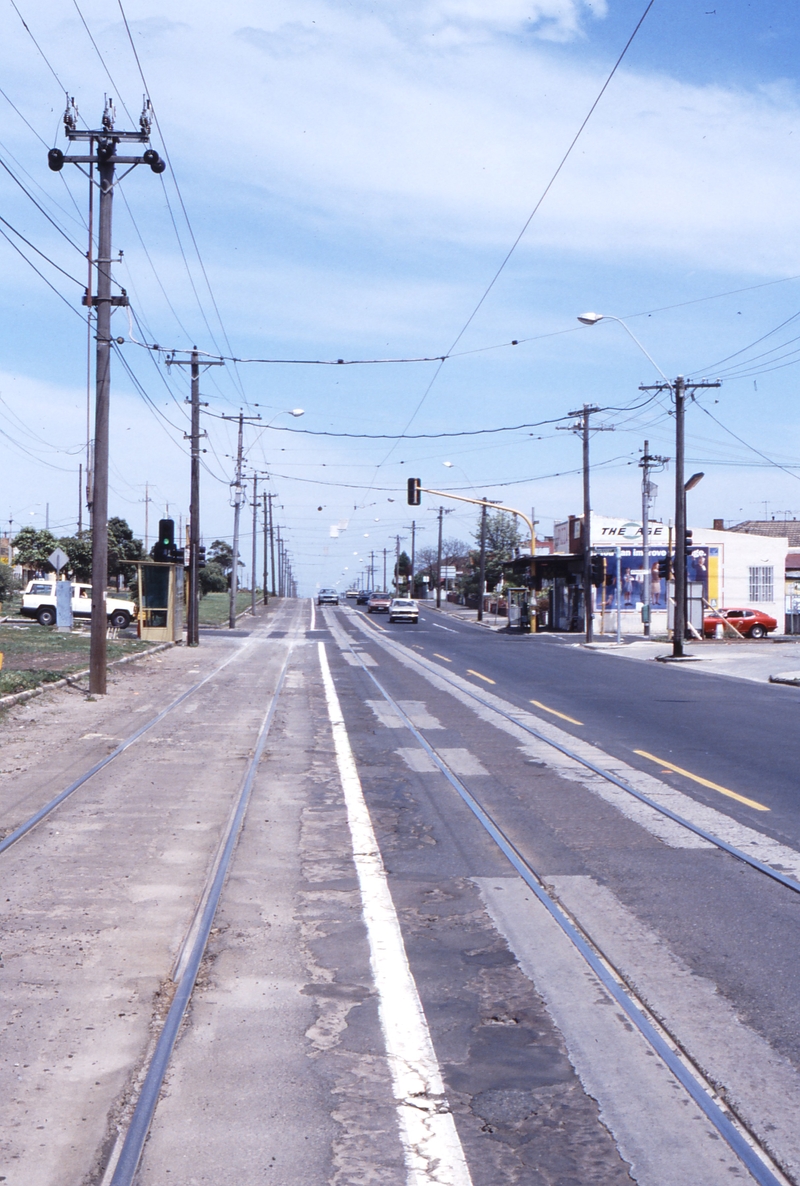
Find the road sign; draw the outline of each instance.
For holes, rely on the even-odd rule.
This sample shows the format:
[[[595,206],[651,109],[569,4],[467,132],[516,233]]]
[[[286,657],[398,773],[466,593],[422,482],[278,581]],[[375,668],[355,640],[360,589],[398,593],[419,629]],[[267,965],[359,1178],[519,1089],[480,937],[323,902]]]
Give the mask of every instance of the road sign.
[[[440,571],[441,578],[445,580],[456,578],[456,567],[451,565],[442,565]]]
[[[69,559],[67,555],[61,548],[58,547],[48,556],[48,560],[51,564],[57,573],[62,569]]]

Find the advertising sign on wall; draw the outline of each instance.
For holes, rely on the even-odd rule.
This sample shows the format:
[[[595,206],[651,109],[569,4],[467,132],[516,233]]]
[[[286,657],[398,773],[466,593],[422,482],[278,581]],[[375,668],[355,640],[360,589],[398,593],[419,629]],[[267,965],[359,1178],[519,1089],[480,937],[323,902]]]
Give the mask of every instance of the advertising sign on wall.
[[[642,605],[644,598],[644,582],[643,555],[640,548],[620,547],[619,573],[617,569],[616,548],[598,547],[592,550],[606,559],[606,584],[596,590],[596,606],[605,610],[635,610]],[[649,560],[651,572],[651,609],[667,609],[667,581],[659,576],[659,562],[667,557],[669,551],[664,547],[654,547],[649,550]],[[706,547],[696,547],[687,558],[687,581],[702,584],[704,600],[709,600],[709,553],[713,550]]]

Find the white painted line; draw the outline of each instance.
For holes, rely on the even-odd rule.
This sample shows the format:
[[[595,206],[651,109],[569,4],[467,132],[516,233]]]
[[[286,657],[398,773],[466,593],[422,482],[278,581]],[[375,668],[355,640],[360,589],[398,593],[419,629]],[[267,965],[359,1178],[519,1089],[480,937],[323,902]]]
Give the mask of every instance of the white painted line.
[[[414,978],[410,969],[399,924],[331,674],[324,644],[319,642],[318,652],[339,773],[345,800],[373,972],[406,1165],[408,1186],[431,1186],[435,1181],[445,1186],[472,1186],[470,1173],[444,1091],[443,1081]]]
[[[440,730],[444,728],[437,718],[428,712],[424,701],[402,700],[396,702],[418,730]]]
[[[378,665],[375,659],[367,653],[363,652],[352,653],[348,651],[343,651],[343,658],[348,665],[356,667],[360,667],[362,661],[364,666],[369,667],[376,667]]]
[[[587,1093],[597,1100],[602,1121],[613,1135],[623,1158],[631,1164],[631,1175],[638,1186],[719,1186],[736,1181],[752,1181],[744,1167],[703,1114],[608,995],[563,931],[520,879],[475,878],[494,924],[506,939],[523,972],[535,984],[566,1043],[570,1059]]]
[[[638,996],[674,1036],[679,1034],[681,1043],[701,1068],[713,1068],[713,1082],[724,1090],[725,1099],[762,1144],[796,1180],[800,1174],[800,1072],[742,1020],[712,980],[697,973],[669,950],[661,936],[640,920],[611,890],[587,876],[559,874],[544,877],[545,882],[615,968],[622,972]]]
[[[488,689],[480,693],[485,705],[480,705],[470,694],[476,686],[448,670],[446,680],[439,666],[390,639],[373,640],[407,668],[417,671],[434,687],[450,695],[490,725],[514,738],[525,753],[566,778],[579,783],[670,847],[691,849],[712,848],[712,845],[543,742],[539,741],[513,722],[496,714],[492,706],[511,714],[544,735],[627,782],[643,794],[751,856],[794,878],[800,878],[800,852],[664,783],[651,775],[505,700]]]
[[[451,769],[454,774],[463,776],[476,775],[488,775],[490,772],[484,768],[480,761],[466,748],[446,748],[439,748],[438,752],[445,763]]]
[[[404,724],[400,718],[388,703],[383,700],[365,700],[365,704],[371,709],[382,726],[393,729],[405,728]]]
[[[310,622],[310,631],[314,631],[316,629],[315,620],[315,610],[314,599],[313,596],[310,600],[310,607],[311,611]]]
[[[438,623],[433,622],[430,624],[436,628],[442,629],[446,631],[456,633],[456,631],[451,628],[445,626]]]
[[[427,753],[418,746],[410,748],[398,748],[395,752],[403,759],[410,769],[416,773],[422,773],[439,772],[439,769]]]

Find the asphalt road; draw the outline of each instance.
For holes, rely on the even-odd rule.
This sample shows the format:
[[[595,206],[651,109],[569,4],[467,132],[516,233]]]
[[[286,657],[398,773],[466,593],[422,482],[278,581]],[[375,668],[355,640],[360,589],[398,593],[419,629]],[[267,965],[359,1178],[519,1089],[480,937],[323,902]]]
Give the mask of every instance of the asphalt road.
[[[521,636],[496,633],[423,608],[418,626],[388,623],[385,615],[373,615],[371,620],[392,635],[456,673],[580,737],[648,773],[657,775],[687,794],[796,847],[800,846],[800,775],[796,741],[800,711],[800,689],[779,685],[760,685],[705,673],[701,676],[683,666],[629,661],[580,647],[573,637],[542,634]],[[758,811],[635,753],[639,749],[764,806],[768,811]],[[551,712],[530,703],[536,699]]]

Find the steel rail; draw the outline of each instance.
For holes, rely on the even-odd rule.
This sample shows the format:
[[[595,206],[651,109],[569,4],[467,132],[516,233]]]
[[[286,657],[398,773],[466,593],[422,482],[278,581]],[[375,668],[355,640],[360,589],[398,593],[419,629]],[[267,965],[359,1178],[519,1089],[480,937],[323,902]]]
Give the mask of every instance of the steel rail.
[[[109,1186],[132,1186],[158,1101],[162,1085],[183,1018],[194,988],[232,856],[245,816],[259,764],[264,750],[293,648],[291,642],[276,685],[260,728],[255,747],[221,846],[221,857],[215,865],[214,875],[188,957],[183,963],[183,970],[146,1074],[111,1181]]]
[[[595,951],[560,904],[548,892],[541,877],[415,726],[407,715],[351,647],[362,669],[429,757],[455,790],[485,830],[571,942],[614,1000],[688,1093],[714,1127],[760,1186],[781,1186],[782,1179],[777,1177],[752,1145],[658,1031],[656,1027],[624,987],[624,979],[617,971],[618,981],[612,971],[613,966]]]
[[[629,794],[657,812],[787,888],[796,893],[800,893],[800,882],[779,872],[775,869],[647,796],[622,779],[543,734],[513,714],[502,709],[491,703],[472,689],[465,681],[463,687],[439,668],[408,649],[406,654],[424,668],[486,708],[508,720],[520,728]],[[380,644],[389,648],[403,645],[380,637]],[[520,708],[520,714],[528,711]]]
[[[169,705],[143,725],[127,738],[108,755],[99,761],[4,838],[0,843],[0,856],[4,853],[15,843],[30,831],[91,778],[117,758],[185,700],[217,675],[234,660],[252,643],[248,640],[215,669],[173,700]]]

